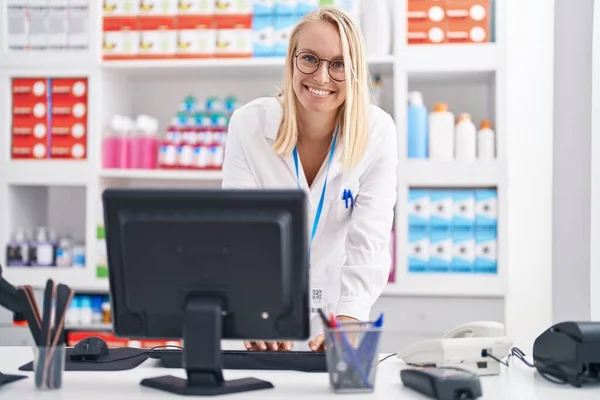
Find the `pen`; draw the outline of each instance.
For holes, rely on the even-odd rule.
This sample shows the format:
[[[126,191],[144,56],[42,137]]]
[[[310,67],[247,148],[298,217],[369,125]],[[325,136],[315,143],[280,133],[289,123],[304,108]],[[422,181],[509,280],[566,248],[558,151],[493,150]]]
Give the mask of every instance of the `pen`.
[[[330,321],[333,329],[337,328],[339,339],[341,341],[342,353],[344,354],[343,358],[345,362],[349,363],[353,367],[347,372],[353,375],[358,374],[361,381],[362,381],[363,387],[369,387],[369,383],[368,376],[366,376],[359,362],[356,351],[352,346],[344,332],[342,330],[339,324],[332,313]]]

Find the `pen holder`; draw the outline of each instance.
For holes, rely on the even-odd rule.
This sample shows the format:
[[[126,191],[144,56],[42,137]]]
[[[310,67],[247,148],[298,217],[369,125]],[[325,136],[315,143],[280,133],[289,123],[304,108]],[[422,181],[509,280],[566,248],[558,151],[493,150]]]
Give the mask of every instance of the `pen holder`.
[[[381,328],[374,328],[371,323],[349,323],[341,323],[338,328],[325,328],[325,334],[326,338],[325,345],[327,367],[332,388],[334,392],[373,392],[374,388],[378,358],[378,351],[381,332]]]
[[[42,390],[53,390],[60,389],[62,386],[63,372],[65,367],[66,348],[64,344],[53,347],[34,347],[34,357],[33,364],[34,380],[36,388]]]

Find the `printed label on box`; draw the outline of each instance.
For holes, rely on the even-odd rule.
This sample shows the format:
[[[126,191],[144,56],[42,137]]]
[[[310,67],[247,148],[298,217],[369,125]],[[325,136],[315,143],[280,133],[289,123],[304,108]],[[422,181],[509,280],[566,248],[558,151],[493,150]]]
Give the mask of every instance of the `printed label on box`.
[[[131,59],[136,57],[139,51],[141,36],[137,19],[105,19],[103,27],[103,58],[108,60],[113,59]]]
[[[475,231],[471,230],[467,230],[463,231],[453,231],[453,239],[454,253],[452,263],[451,271],[459,273],[470,273],[475,272],[476,244],[475,243]]]
[[[493,230],[497,229],[497,192],[494,190],[481,189],[476,191],[476,230],[486,229]]]
[[[148,16],[152,17],[159,16],[175,16],[178,11],[178,0],[140,0],[139,9],[139,15],[142,19]]]
[[[427,272],[430,258],[430,248],[429,233],[425,230],[409,230],[407,251],[408,259],[408,270],[412,273],[418,273]]]
[[[452,225],[454,230],[473,230],[475,226],[476,211],[475,200],[475,190],[458,190],[453,192],[453,221]]]
[[[275,15],[280,16],[288,16],[296,13],[296,8],[298,4],[298,0],[275,0],[274,11]]]
[[[175,55],[177,47],[177,32],[175,28],[175,18],[163,18],[159,17],[153,18],[149,17],[140,21],[140,32],[141,30],[139,53],[139,58],[159,58],[172,57]]]
[[[444,231],[432,231],[430,234],[430,259],[428,267],[428,272],[435,273],[440,273],[449,272],[452,265],[453,255],[454,253],[452,236],[450,230]]]
[[[409,191],[408,212],[408,218],[409,228],[419,228],[424,229],[429,225],[430,219],[430,202],[429,191],[417,189],[413,189]]]
[[[497,273],[497,234],[493,231],[476,231],[476,271],[479,273]]]
[[[440,190],[430,190],[430,225],[432,230],[449,230],[451,226],[453,217],[453,200],[452,191]]]

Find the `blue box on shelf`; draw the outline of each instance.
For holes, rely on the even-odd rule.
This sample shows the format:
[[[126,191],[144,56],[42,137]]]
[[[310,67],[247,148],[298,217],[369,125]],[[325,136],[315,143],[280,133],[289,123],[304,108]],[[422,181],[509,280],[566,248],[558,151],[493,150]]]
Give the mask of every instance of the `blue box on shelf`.
[[[432,230],[430,234],[430,252],[429,264],[427,269],[429,273],[445,273],[449,272],[452,265],[453,255],[454,251],[451,230]]]
[[[430,226],[432,231],[438,231],[436,230],[445,231],[451,229],[453,218],[453,191],[449,190],[432,190],[429,192],[430,200]]]
[[[274,55],[275,51],[275,41],[274,18],[270,15],[254,15],[252,21],[253,49],[253,57],[269,57]]]
[[[408,211],[408,219],[409,229],[427,229],[430,221],[430,207],[429,190],[414,189],[409,190]]]
[[[476,232],[476,264],[475,268],[477,273],[489,273],[493,274],[497,273],[497,235],[495,230],[480,230]]]
[[[421,273],[426,272],[429,264],[429,232],[425,229],[409,229],[407,250],[408,256],[408,271],[411,273]]]
[[[455,230],[452,237],[453,243],[453,251],[454,249],[452,264],[450,271],[454,273],[473,273],[476,271],[475,264],[476,247],[475,242],[475,230]]]
[[[464,230],[471,231],[475,229],[476,211],[476,205],[475,190],[455,190],[453,193],[453,207],[452,230]]]
[[[476,219],[475,224],[476,230],[496,230],[497,228],[498,217],[497,208],[497,191],[493,189],[479,189],[475,191],[476,201]]]

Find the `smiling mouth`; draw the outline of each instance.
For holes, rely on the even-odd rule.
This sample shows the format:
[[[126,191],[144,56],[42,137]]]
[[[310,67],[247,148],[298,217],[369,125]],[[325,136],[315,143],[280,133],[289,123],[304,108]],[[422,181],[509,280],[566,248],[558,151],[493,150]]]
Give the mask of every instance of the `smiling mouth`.
[[[310,87],[306,85],[303,86],[312,94],[316,96],[323,97],[325,97],[335,92],[328,90],[315,89]]]

